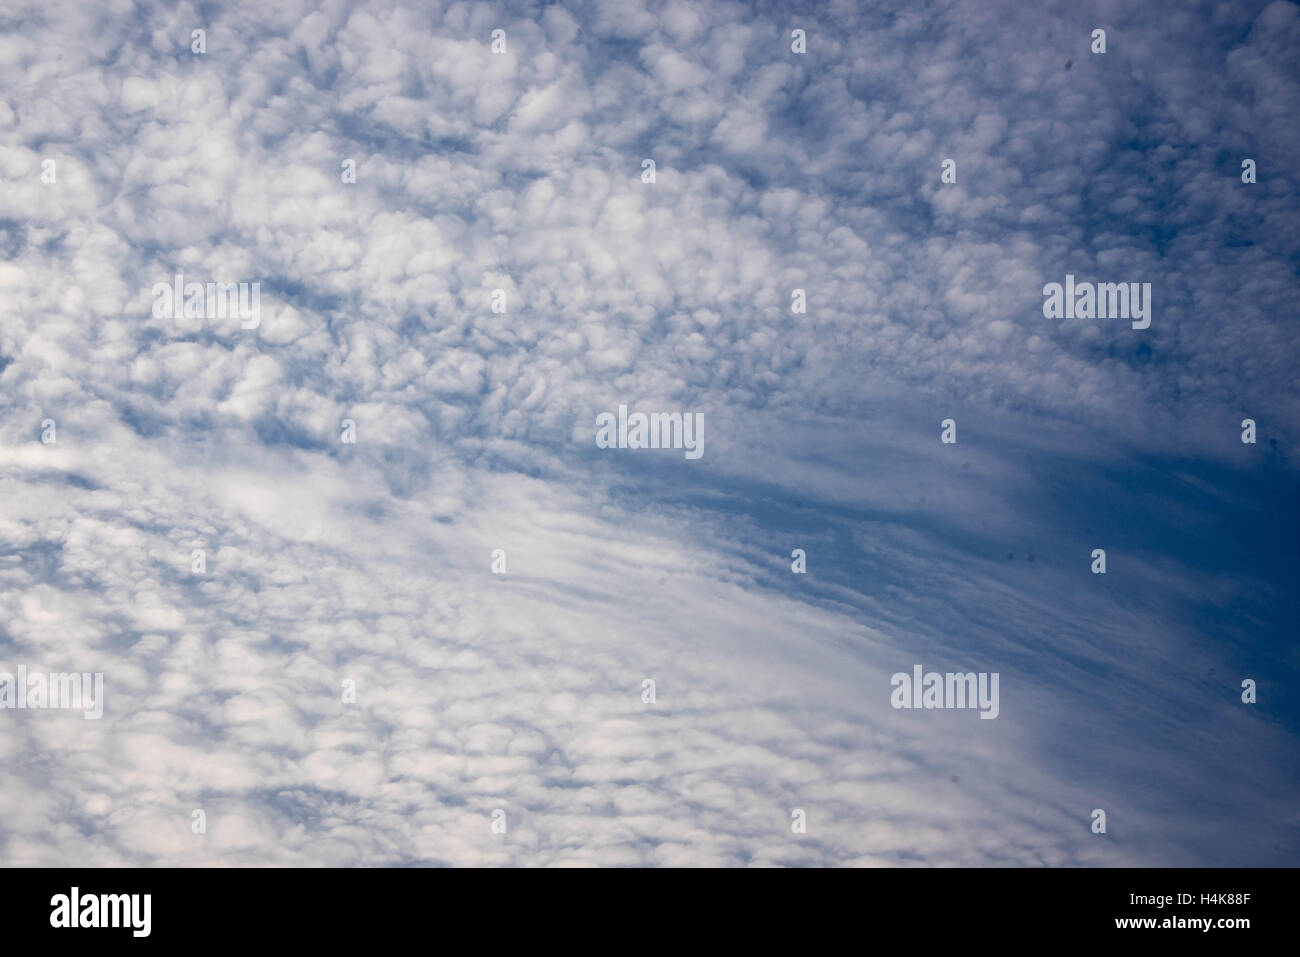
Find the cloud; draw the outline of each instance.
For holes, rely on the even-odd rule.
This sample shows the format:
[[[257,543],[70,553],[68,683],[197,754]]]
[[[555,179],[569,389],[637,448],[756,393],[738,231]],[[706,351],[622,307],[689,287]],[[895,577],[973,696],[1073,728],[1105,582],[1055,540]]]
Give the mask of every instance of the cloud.
[[[1295,662],[1288,658],[1294,525],[1296,198],[1284,165],[1295,144],[1294,4],[1193,13],[928,4],[892,10],[662,3],[261,5],[143,9],[114,18],[58,1],[13,12],[0,48],[0,408],[0,667],[105,672],[105,718],[53,711],[0,711],[0,860],[7,864],[1042,865],[1293,863],[1297,851]],[[1001,716],[893,710],[888,679],[918,662],[928,669],[1000,672]],[[1153,283],[1152,328],[1042,318],[1042,286],[1065,278]],[[619,407],[705,413],[706,456],[594,448],[595,415]],[[180,272],[195,282],[261,282],[261,324],[153,316],[151,288]],[[1109,29],[1105,56],[1088,52],[1094,22]],[[1111,833],[1089,833],[1092,808],[1107,808]],[[1259,704],[1240,703],[1241,678],[1259,680]],[[1108,575],[1089,573],[1092,548],[1108,549]],[[1259,420],[1259,444],[1240,443],[1242,418]],[[1240,182],[1242,157],[1258,159],[1259,183]],[[807,550],[808,575],[790,573],[791,549]],[[955,447],[937,441],[946,417],[959,423]],[[807,30],[808,53],[791,52],[793,28]]]

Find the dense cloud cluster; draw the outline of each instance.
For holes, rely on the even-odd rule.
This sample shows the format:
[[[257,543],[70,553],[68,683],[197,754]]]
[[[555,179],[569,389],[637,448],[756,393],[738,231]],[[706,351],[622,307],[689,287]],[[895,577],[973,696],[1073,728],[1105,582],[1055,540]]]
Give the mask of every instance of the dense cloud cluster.
[[[0,712],[0,864],[1278,864],[1299,854],[1295,624],[1296,279],[1300,9],[1293,4],[755,4],[635,0],[563,4],[0,2],[0,664],[105,673],[104,720],[57,712]],[[892,710],[888,677],[913,665],[1002,673],[1000,718]],[[705,456],[596,449],[595,416],[619,406],[705,413]],[[1066,277],[1153,284],[1153,324],[1045,320],[1041,289]],[[151,288],[179,273],[198,282],[261,282],[261,325],[155,316]],[[1089,574],[1088,553],[1101,544],[1112,556],[1105,579]],[[1239,702],[1241,678],[1259,680],[1259,706]],[[1239,441],[1244,416],[1261,422],[1257,447]],[[1110,834],[1089,833],[1095,807],[1111,815]],[[808,551],[808,575],[790,574],[791,549]],[[1108,53],[1089,53],[1093,28],[1108,29]],[[945,417],[961,428],[955,447],[938,442]],[[1259,163],[1259,183],[1241,183],[1242,158]],[[790,833],[793,808],[807,811],[807,835]]]

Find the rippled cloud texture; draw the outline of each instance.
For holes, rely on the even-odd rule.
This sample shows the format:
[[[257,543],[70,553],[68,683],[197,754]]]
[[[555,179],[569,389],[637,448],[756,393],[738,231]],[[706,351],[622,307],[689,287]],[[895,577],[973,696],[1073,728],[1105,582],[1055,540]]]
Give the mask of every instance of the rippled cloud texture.
[[[11,865],[947,865],[1294,864],[1300,861],[1297,506],[1300,10],[1294,3],[534,3],[246,2],[179,5],[0,0],[0,668],[104,673],[104,718],[57,710],[0,710],[0,863]],[[1000,673],[1000,715],[891,708],[891,674],[928,669]],[[704,413],[704,454],[596,448],[596,416],[619,408]],[[1152,283],[1152,324],[1043,317],[1044,284],[1081,280]],[[260,282],[260,324],[156,315],[152,288],[180,273],[197,282]],[[1092,549],[1107,550],[1107,574],[1091,573]]]

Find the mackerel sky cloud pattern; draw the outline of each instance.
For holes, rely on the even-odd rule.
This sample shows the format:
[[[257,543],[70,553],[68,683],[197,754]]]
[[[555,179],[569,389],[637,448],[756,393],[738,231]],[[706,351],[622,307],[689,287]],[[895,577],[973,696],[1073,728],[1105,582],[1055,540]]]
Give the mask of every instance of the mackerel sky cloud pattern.
[[[1298,396],[1300,9],[1294,2],[540,3],[0,1],[0,671],[103,673],[103,718],[56,710],[0,710],[0,865],[1290,865],[1300,860]],[[891,706],[891,675],[925,671],[999,674],[998,716]],[[702,416],[703,455],[597,442],[598,416],[627,411]],[[1045,316],[1045,285],[1149,283],[1149,329],[1123,319]],[[155,308],[155,285],[260,283],[258,324]]]

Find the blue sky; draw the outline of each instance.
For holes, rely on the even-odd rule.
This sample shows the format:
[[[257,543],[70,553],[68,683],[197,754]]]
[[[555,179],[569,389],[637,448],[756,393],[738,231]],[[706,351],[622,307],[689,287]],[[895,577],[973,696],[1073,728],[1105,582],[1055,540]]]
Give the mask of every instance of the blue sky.
[[[818,4],[595,3],[33,4],[4,0],[0,19],[0,668],[105,673],[104,719],[51,711],[0,712],[0,861],[6,864],[901,865],[1288,865],[1300,856],[1297,665],[1297,303],[1300,7],[1293,3]],[[914,666],[1001,674],[1000,716],[890,708],[890,676]],[[704,413],[705,455],[595,447],[596,416],[619,408]],[[151,289],[178,271],[199,282],[261,282],[260,325],[154,316]],[[1152,323],[1043,317],[1044,284],[1078,281],[1151,283]],[[1093,808],[1107,810],[1107,834],[1089,831]],[[790,832],[791,809],[807,811],[807,834]],[[793,548],[807,551],[808,574],[790,572]],[[1097,547],[1107,549],[1107,575],[1089,571]]]

